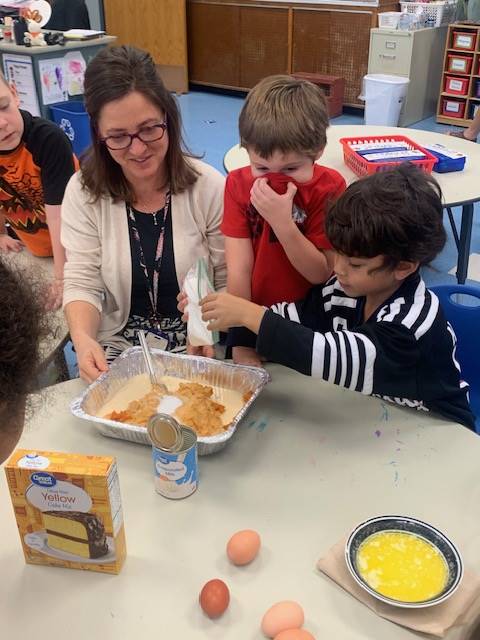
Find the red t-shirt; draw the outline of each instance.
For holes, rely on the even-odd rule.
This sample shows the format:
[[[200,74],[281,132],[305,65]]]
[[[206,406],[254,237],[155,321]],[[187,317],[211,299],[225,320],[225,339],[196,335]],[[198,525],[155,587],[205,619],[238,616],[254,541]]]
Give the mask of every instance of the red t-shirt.
[[[227,177],[224,200],[224,215],[221,229],[225,236],[237,238],[251,238],[254,252],[254,261],[251,286],[253,303],[269,306],[277,302],[301,300],[313,285],[294,268],[270,226],[255,209],[250,201],[250,191],[255,179],[252,175],[251,168],[247,166],[233,171]],[[305,183],[297,183],[286,175],[278,174],[266,174],[270,186],[279,193],[285,193],[289,181],[295,183],[297,187],[292,215],[303,234],[319,249],[332,249],[330,244],[324,233],[324,222],[326,209],[344,190],[346,186],[343,178],[337,171],[315,164],[312,179]]]

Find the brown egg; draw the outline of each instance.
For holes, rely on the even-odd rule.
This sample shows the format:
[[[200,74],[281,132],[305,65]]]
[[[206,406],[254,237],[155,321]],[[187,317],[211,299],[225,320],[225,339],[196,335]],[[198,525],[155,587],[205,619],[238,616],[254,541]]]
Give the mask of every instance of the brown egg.
[[[269,608],[262,619],[261,628],[262,632],[269,638],[275,638],[280,632],[288,630],[299,629],[304,624],[304,613],[302,607],[297,603],[293,601],[282,601]]]
[[[227,547],[226,549],[229,560],[235,565],[240,566],[248,564],[255,558],[259,551],[261,542],[259,534],[255,531],[251,530],[242,530],[234,534],[227,543]]]
[[[274,640],[315,640],[314,636],[305,629],[288,629],[290,630],[285,630],[281,632],[275,636]]]
[[[230,596],[228,587],[222,580],[214,579],[206,583],[202,589],[199,598],[200,606],[209,618],[216,618],[222,615],[229,605]]]

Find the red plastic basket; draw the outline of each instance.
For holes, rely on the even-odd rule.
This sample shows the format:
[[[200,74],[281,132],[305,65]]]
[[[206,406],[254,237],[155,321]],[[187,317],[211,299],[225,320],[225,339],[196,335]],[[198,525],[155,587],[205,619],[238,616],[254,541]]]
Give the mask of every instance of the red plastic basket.
[[[359,144],[364,144],[372,142],[388,142],[393,144],[397,142],[406,142],[408,146],[408,150],[419,150],[425,154],[425,159],[417,160],[412,160],[411,163],[418,166],[428,173],[432,172],[433,167],[437,160],[435,157],[422,147],[407,137],[400,135],[387,135],[385,136],[372,136],[351,138],[342,138],[338,141],[342,144],[345,164],[357,175],[362,176],[369,175],[390,169],[400,164],[405,161],[395,162],[370,162],[363,157],[351,148],[350,144],[354,143]]]

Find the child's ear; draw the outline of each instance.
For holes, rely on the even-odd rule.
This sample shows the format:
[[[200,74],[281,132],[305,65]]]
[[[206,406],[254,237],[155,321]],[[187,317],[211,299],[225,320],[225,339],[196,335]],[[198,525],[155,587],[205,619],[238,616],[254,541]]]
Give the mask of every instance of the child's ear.
[[[314,162],[318,161],[323,154],[324,152],[324,148],[322,148],[316,155],[314,159]]]
[[[19,107],[20,107],[20,101],[15,83],[10,83],[9,86],[10,90],[14,100],[16,106]]]
[[[419,266],[419,262],[404,261],[400,261],[396,266],[394,270],[395,277],[398,281],[402,281],[417,270]]]

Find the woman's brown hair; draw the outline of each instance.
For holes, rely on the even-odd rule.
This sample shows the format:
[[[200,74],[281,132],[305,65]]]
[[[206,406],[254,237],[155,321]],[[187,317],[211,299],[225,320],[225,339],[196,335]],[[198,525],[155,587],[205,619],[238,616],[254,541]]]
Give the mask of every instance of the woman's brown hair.
[[[91,194],[94,201],[107,194],[115,200],[123,200],[130,202],[135,200],[133,189],[125,177],[121,168],[113,159],[104,143],[99,139],[98,122],[102,108],[111,101],[120,99],[136,90],[165,113],[168,129],[169,143],[166,159],[171,193],[180,193],[195,183],[198,173],[187,160],[192,155],[186,151],[182,136],[180,113],[175,100],[165,86],[149,53],[130,46],[108,47],[100,51],[86,68],[84,91],[86,109],[90,117],[92,145],[82,158],[82,184]]]

